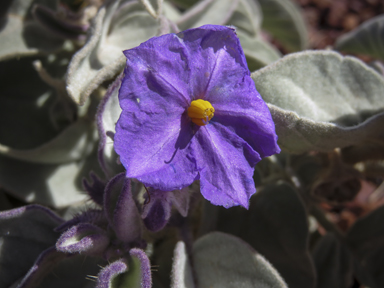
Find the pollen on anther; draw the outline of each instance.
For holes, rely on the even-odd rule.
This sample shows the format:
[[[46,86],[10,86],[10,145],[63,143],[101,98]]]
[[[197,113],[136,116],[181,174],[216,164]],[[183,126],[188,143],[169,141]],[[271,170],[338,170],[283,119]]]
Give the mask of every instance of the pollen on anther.
[[[197,100],[192,101],[190,106],[188,109],[188,115],[194,124],[201,126],[207,125],[209,121],[213,118],[215,110],[210,102],[201,99],[197,99]]]

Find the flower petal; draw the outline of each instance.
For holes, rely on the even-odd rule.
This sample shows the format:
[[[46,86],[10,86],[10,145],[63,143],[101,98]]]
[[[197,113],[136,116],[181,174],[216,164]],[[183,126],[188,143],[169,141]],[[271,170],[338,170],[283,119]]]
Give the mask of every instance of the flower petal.
[[[116,127],[117,132],[115,136],[115,146],[116,152],[120,155],[120,159],[127,171],[126,176],[130,178],[137,178],[145,184],[160,190],[167,191],[176,189],[180,189],[192,183],[195,179],[197,175],[195,161],[189,156],[190,152],[189,143],[193,136],[192,130],[188,116],[184,115],[174,119],[170,122],[165,121],[162,115],[149,115],[144,112],[138,112],[133,115],[123,111]]]
[[[123,52],[127,58],[127,64],[124,72],[125,76],[122,83],[119,94],[120,103],[123,110],[132,111],[138,111],[135,108],[139,107],[141,111],[152,113],[157,113],[161,112],[167,115],[170,111],[183,113],[190,103],[190,98],[188,93],[189,75],[189,71],[186,47],[175,34],[169,34],[158,37],[154,37],[143,43],[139,46]]]
[[[225,127],[217,123],[212,123],[200,128],[195,135],[196,141],[193,146],[198,168],[200,172],[200,182],[202,195],[214,205],[221,205],[227,208],[238,205],[248,208],[248,204],[249,199],[256,191],[253,179],[253,168],[256,163],[261,160],[259,154],[255,151],[241,138]]]
[[[247,67],[246,60],[234,28],[215,25],[206,25],[201,27],[187,30],[178,34],[188,49],[188,57],[190,61],[190,67],[191,71],[190,78],[191,95],[193,99],[200,98],[208,100],[206,97],[214,91],[219,94],[227,95],[229,91],[235,90],[237,85],[245,75],[251,75]]]
[[[137,178],[145,184],[161,190],[168,190],[179,189],[192,183],[197,175],[195,161],[189,157],[189,142],[193,136],[192,129],[186,110],[189,106],[190,100],[188,91],[189,81],[189,67],[186,48],[180,39],[174,33],[159,37],[155,37],[135,48],[124,52],[127,58],[127,65],[124,78],[119,93],[120,104],[123,110],[116,127],[115,144],[115,150],[120,155],[120,159],[127,171],[127,177]]]
[[[245,140],[253,149],[259,153],[262,158],[281,152],[277,142],[277,136],[275,132],[275,126],[268,107],[254,88],[254,82],[248,77],[242,84],[242,89],[238,86],[238,91],[234,91],[232,95],[226,99],[222,97],[219,101],[217,96],[213,101],[211,97],[210,99],[215,107],[215,117],[210,121],[219,123],[232,131],[237,135]]]
[[[253,166],[263,157],[268,156],[280,151],[276,143],[277,138],[271,116],[267,107],[257,92],[250,75],[240,43],[233,28],[214,25],[208,25],[201,27],[187,30],[176,35],[170,34],[152,38],[138,47],[124,52],[127,58],[127,65],[119,96],[119,100],[123,111],[116,127],[115,148],[127,172],[126,177],[136,178],[148,186],[165,191],[180,189],[201,178],[203,195],[213,203],[226,206],[242,205],[247,207],[249,198],[255,191],[253,180]],[[186,112],[192,99],[203,99],[209,101],[216,110],[211,124],[200,128],[193,124]],[[234,163],[234,167],[229,166]]]
[[[281,152],[276,142],[277,138],[273,121],[267,106],[256,89],[246,63],[245,57],[234,29],[228,27],[208,25],[202,27],[185,31],[183,38],[184,42],[190,49],[190,56],[193,60],[191,65],[192,69],[191,82],[195,89],[194,95],[210,102],[215,109],[215,115],[211,121],[219,122],[230,129],[250,144],[253,149],[259,153],[262,158]]]

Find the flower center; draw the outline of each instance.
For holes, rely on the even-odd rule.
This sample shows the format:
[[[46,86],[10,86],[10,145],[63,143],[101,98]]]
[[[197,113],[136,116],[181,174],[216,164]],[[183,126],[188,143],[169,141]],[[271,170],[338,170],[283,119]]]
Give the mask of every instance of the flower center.
[[[211,104],[210,102],[201,99],[197,99],[197,100],[192,101],[190,106],[188,109],[188,116],[191,118],[192,122],[200,126],[202,126],[207,125],[214,115],[215,110]]]

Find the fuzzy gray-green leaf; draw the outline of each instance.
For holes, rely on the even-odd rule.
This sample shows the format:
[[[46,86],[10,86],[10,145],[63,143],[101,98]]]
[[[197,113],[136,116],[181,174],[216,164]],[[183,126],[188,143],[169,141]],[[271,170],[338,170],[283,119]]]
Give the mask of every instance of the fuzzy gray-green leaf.
[[[2,80],[0,84],[1,93],[0,96],[0,121],[2,124],[0,127],[0,144],[11,147],[15,149],[31,149],[42,145],[58,135],[65,124],[58,127],[54,125],[53,118],[51,113],[57,96],[51,88],[39,78],[38,74],[33,67],[31,58],[25,58],[18,60],[14,59],[6,61],[0,62],[0,76]]]
[[[343,57],[337,53],[329,51],[309,51],[291,54],[268,66],[253,73],[252,77],[255,82],[257,89],[269,106],[279,138],[278,143],[283,150],[293,153],[301,153],[312,150],[328,151],[338,147],[342,147],[372,143],[378,145],[384,141],[381,125],[384,115],[380,114],[384,108],[384,102],[381,97],[384,93],[384,81],[379,74],[357,59],[350,57]]]
[[[306,210],[301,200],[293,187],[285,183],[266,186],[263,190],[259,191],[251,198],[249,210],[246,210],[240,207],[234,207],[227,209],[220,207],[212,207],[218,210],[217,216],[217,230],[234,235],[242,239],[248,243],[257,251],[266,257],[282,276],[289,287],[302,288],[311,288],[315,287],[315,276],[314,267],[308,251],[308,227]]]
[[[205,0],[200,2],[199,2],[188,10],[180,17],[176,23],[181,30],[185,30],[189,28],[193,28],[208,24],[224,25],[231,17],[235,10],[239,4],[240,0]]]
[[[123,172],[122,166],[117,163],[118,156],[115,151],[113,145],[113,140],[107,136],[107,133],[114,135],[116,123],[120,115],[122,110],[119,104],[118,93],[121,85],[122,75],[120,75],[110,86],[99,106],[97,114],[97,122],[99,135],[100,139],[98,151],[99,163],[108,179],[117,174]]]
[[[262,9],[263,16],[262,28],[264,29],[269,33],[290,52],[300,51],[306,49],[308,45],[308,32],[301,12],[295,4],[289,0],[258,0]]]
[[[92,152],[96,139],[95,132],[90,122],[84,119],[80,119],[72,125],[68,127],[60,134],[55,138],[48,142],[38,147],[31,149],[16,149],[0,144],[0,154],[17,159],[36,163],[57,164],[79,160],[80,160],[87,156]]]
[[[196,288],[193,281],[192,272],[185,245],[185,243],[181,241],[177,243],[174,252],[173,263],[171,279],[172,284],[171,285],[172,288]]]
[[[39,203],[53,207],[62,207],[85,200],[87,196],[83,191],[81,182],[83,177],[87,176],[91,169],[101,176],[102,174],[98,167],[96,152],[81,160],[59,165],[30,163],[14,159],[4,156],[0,156],[0,184],[5,190],[16,197],[28,202]]]
[[[239,4],[229,20],[228,20],[226,24],[235,26],[238,32],[241,31],[251,37],[255,37],[259,35],[261,27],[262,19],[263,18],[260,6],[258,2],[254,0],[240,0]]]
[[[273,266],[262,256],[251,249],[249,245],[240,239],[231,235],[218,232],[214,232],[200,238],[194,243],[192,257],[193,255],[193,263],[196,273],[198,283],[203,287],[210,287],[214,288],[223,287],[235,287],[244,288],[248,287],[267,288],[286,288],[288,287]]]
[[[384,61],[384,15],[380,15],[365,22],[361,25],[352,31],[348,33],[343,35],[336,41],[335,46],[337,50],[343,51],[351,53],[367,55]]]
[[[3,19],[0,17],[1,22],[3,23],[0,29],[0,55],[0,60],[16,57],[32,55],[40,53],[46,53],[55,51],[60,49],[64,41],[58,38],[53,35],[47,34],[43,27],[39,25],[36,21],[32,20],[28,12],[33,4],[39,1],[27,0],[15,0],[9,8],[8,13],[4,13],[5,15]]]
[[[251,37],[240,31],[236,31],[239,38],[245,55],[247,60],[248,67],[250,71],[254,71],[263,67],[277,60],[281,57],[281,53],[275,48],[267,42],[260,39],[256,37]]]
[[[125,62],[125,58],[122,51],[136,46],[145,41],[156,34],[158,26],[157,22],[149,15],[145,12],[139,11],[135,2],[127,4],[128,8],[123,6],[124,15],[117,11],[120,1],[115,1],[106,6],[101,7],[95,19],[92,29],[93,32],[85,46],[74,55],[69,65],[67,73],[67,91],[76,103],[83,105],[91,93],[98,88],[101,83],[112,78],[119,73],[123,69]]]

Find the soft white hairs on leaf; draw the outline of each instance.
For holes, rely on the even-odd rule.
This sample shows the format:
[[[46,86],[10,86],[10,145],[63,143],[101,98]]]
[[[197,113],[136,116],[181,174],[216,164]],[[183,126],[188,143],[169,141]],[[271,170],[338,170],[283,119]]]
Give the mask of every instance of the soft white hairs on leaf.
[[[329,51],[307,51],[291,54],[252,74],[257,89],[263,98],[267,102],[274,120],[277,134],[279,138],[278,142],[281,148],[290,153],[302,153],[312,150],[329,151],[337,147],[344,147],[369,143],[384,145],[384,136],[382,130],[384,103],[383,99],[384,91],[384,81],[379,74],[359,60],[352,57],[344,57],[337,53]]]

